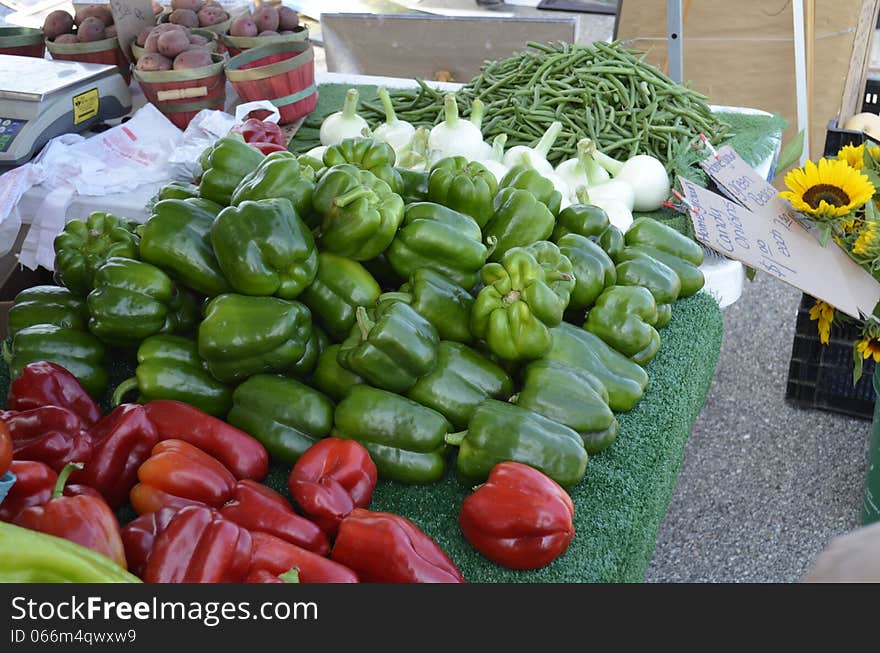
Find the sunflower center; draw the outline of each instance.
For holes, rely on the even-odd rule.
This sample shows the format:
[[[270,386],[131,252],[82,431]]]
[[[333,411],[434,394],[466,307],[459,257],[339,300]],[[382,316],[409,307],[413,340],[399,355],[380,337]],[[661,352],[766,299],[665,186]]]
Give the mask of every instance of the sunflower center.
[[[808,189],[803,195],[803,199],[812,209],[818,209],[823,200],[828,204],[835,207],[846,206],[851,202],[850,198],[844,190],[837,186],[829,184],[817,184]]]

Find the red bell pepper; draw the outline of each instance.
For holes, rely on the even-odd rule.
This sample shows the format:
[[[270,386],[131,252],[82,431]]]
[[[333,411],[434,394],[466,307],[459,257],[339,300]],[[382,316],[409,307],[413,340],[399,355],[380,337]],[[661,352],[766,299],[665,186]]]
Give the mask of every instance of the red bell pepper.
[[[437,544],[411,521],[399,515],[356,508],[341,522],[331,555],[332,559],[352,569],[362,582],[393,583],[461,583],[465,581],[460,571]]]
[[[142,577],[156,538],[167,526],[178,510],[174,508],[162,508],[160,510],[142,515],[131,521],[122,528],[121,535],[129,570],[137,576]]]
[[[267,533],[252,532],[253,546],[249,571],[245,582],[256,583],[285,582],[279,577],[296,568],[299,583],[358,583],[358,578],[355,572],[343,565],[311,552]]]
[[[220,508],[220,514],[231,521],[253,532],[262,532],[271,534],[324,557],[329,551],[330,547],[324,532],[314,523],[294,512],[292,507],[282,495],[269,488],[254,481],[245,479],[236,484],[232,500]]]
[[[247,144],[264,143],[271,143],[282,146],[286,145],[284,136],[282,130],[276,123],[256,118],[248,118],[240,125],[236,125],[229,132],[241,134]]]
[[[288,480],[288,487],[300,510],[317,524],[330,538],[335,537],[340,521],[355,508],[367,508],[377,481],[377,469],[367,450],[358,441],[329,437],[319,441],[307,449],[293,467]]]
[[[13,450],[12,437],[8,427],[5,421],[0,418],[0,477],[3,477],[9,469],[13,458]]]
[[[86,428],[99,421],[102,416],[101,410],[76,377],[65,368],[49,361],[36,361],[25,366],[20,374],[13,380],[9,390],[7,405],[10,410],[21,411],[52,405],[68,409],[79,416]]]
[[[250,142],[248,145],[258,150],[265,155],[272,154],[270,153],[288,151],[288,148],[282,145],[270,142]]]
[[[92,549],[106,556],[124,568],[127,568],[124,547],[121,539],[119,522],[108,504],[99,496],[90,495],[64,496],[63,489],[70,474],[80,464],[70,462],[58,475],[54,489],[48,501],[42,505],[33,505],[24,509],[14,518],[13,523],[22,527],[63,538]]]
[[[147,416],[143,406],[136,404],[121,404],[88,430],[92,446],[91,457],[82,471],[76,473],[72,479],[98,489],[113,509],[127,502],[130,491],[137,481],[138,468],[146,461],[158,439],[158,432]]]
[[[459,516],[459,525],[466,540],[478,551],[494,562],[513,569],[534,569],[547,565],[566,551],[575,533],[573,522],[574,506],[570,496],[559,484],[535,468],[516,462],[502,462],[493,467],[486,482],[463,501]]]
[[[198,448],[182,440],[164,440],[155,445],[150,456],[136,471],[140,482],[131,489],[130,498],[133,507],[138,514],[153,512],[164,507],[180,508],[190,505],[210,506],[218,508],[233,498],[236,482],[231,472],[219,461]]]
[[[91,442],[80,418],[70,410],[63,407],[49,405],[22,411],[0,411],[0,420],[4,420],[12,438],[14,459],[44,462],[58,472],[69,462],[88,462],[91,455]]]
[[[31,506],[44,505],[51,499],[58,476],[53,469],[41,461],[13,460],[8,470],[15,475],[16,480],[6,496],[0,503],[0,521],[11,522],[24,509]],[[81,495],[102,498],[99,492],[90,487],[83,485],[66,483],[63,489],[63,494],[70,497]]]
[[[223,463],[238,480],[246,478],[260,481],[268,474],[268,455],[264,446],[253,437],[221,420],[185,403],[173,400],[154,400],[147,403],[144,407],[149,417],[157,427],[160,440],[174,439],[183,440],[210,454]]]
[[[143,581],[150,583],[239,583],[245,581],[251,561],[252,537],[247,530],[221,517],[217,511],[205,506],[188,506],[175,513],[164,529],[156,537],[143,574]]]

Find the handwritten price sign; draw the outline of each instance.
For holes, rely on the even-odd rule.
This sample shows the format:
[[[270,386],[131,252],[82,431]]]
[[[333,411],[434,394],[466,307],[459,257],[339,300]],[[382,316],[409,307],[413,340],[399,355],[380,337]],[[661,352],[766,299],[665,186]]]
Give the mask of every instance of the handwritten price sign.
[[[117,34],[120,45],[124,53],[130,58],[130,45],[144,27],[155,25],[157,20],[153,10],[151,0],[110,0],[109,4],[114,18],[114,22],[117,28]]]

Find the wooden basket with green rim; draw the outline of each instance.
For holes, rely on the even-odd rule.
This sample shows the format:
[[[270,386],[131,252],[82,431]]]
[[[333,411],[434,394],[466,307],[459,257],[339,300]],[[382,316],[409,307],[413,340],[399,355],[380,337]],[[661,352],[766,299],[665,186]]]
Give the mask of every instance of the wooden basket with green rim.
[[[309,36],[308,28],[302,25],[299,25],[293,30],[294,34],[275,35],[250,37],[234,36],[227,34],[222,35],[222,39],[230,55],[233,56],[250,49],[271,43],[282,42],[288,42],[307,41]]]
[[[226,65],[226,76],[244,102],[267,100],[278,108],[280,115],[279,124],[287,124],[313,112],[317,103],[317,89],[314,79],[314,52],[310,43],[303,41],[286,41],[265,44],[245,51],[229,59]]]
[[[204,37],[208,39],[206,46],[210,52],[217,52],[220,39],[220,35],[213,31],[203,28],[192,28],[189,30],[192,34],[196,34]],[[131,45],[132,56],[135,62],[146,53],[143,47],[139,46],[133,41]]]
[[[41,29],[22,27],[0,27],[0,54],[37,57],[42,59],[45,54],[44,36]]]
[[[59,43],[46,39],[45,46],[51,55],[53,59],[66,60],[112,65],[116,65],[126,82],[129,83],[131,79],[130,63],[123,53],[117,37],[113,37],[92,42],[70,43]]]
[[[194,116],[203,109],[223,110],[225,103],[226,78],[224,72],[225,56],[213,52],[211,65],[192,69],[164,71],[140,71],[135,68],[134,75],[148,101],[158,108],[171,122],[181,129],[185,129]]]

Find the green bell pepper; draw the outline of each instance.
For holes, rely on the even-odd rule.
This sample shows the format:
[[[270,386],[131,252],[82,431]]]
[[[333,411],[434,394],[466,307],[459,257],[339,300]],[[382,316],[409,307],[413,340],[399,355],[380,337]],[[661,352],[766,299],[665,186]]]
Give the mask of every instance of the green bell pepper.
[[[402,226],[389,247],[386,254],[388,260],[398,275],[408,279],[416,270],[428,268],[440,273],[464,288],[470,288],[476,283],[479,271],[486,262],[489,251],[481,241],[482,235],[479,227],[473,219],[464,214],[434,203],[422,202],[409,204],[406,208]]]
[[[17,294],[8,313],[7,331],[9,336],[14,336],[23,329],[38,324],[50,324],[68,329],[83,330],[87,328],[89,316],[86,304],[82,297],[76,295],[64,286],[40,285],[24,289]]]
[[[267,155],[254,170],[244,177],[233,192],[230,201],[230,206],[237,206],[245,201],[251,201],[284,198],[290,201],[297,215],[304,220],[309,216],[315,184],[309,176],[314,177],[313,173],[303,173],[302,167],[294,153],[278,151]]]
[[[480,163],[461,156],[453,156],[441,159],[432,166],[429,174],[427,199],[431,202],[436,203],[465,214],[473,218],[480,228],[484,227],[494,212],[493,200],[498,190],[498,183],[493,173]]]
[[[355,312],[358,306],[372,306],[382,292],[378,283],[362,265],[356,261],[324,251],[318,253],[318,270],[315,279],[300,296],[299,300],[306,304],[312,313],[313,317],[326,331],[332,340],[338,342],[348,336],[356,319]]]
[[[559,239],[570,233],[577,234],[589,238],[593,237],[598,238],[610,224],[607,214],[603,209],[593,205],[581,203],[577,203],[568,206],[559,213],[551,239],[558,244]]]
[[[216,216],[226,206],[201,197],[197,197],[195,198],[188,198],[184,200],[188,205],[194,206],[214,216]]]
[[[366,383],[361,377],[341,366],[338,361],[338,352],[342,345],[332,344],[320,352],[310,383],[318,390],[322,392],[337,402],[344,398],[354,386]]]
[[[171,181],[160,189],[151,200],[153,204],[166,199],[186,199],[199,197],[199,187],[192,183],[180,181]]]
[[[425,171],[410,170],[405,168],[397,167],[396,169],[402,180],[402,186],[400,194],[405,204],[427,201],[429,194],[429,172]]]
[[[471,294],[445,276],[429,268],[422,268],[413,272],[408,283],[404,284],[398,291],[381,294],[378,301],[404,301],[435,327],[441,340],[448,340],[466,343],[472,342],[474,338],[470,331],[470,320],[474,299]]]
[[[569,309],[580,310],[589,308],[603,291],[607,287],[614,285],[617,279],[617,272],[614,264],[601,247],[587,237],[573,232],[563,236],[557,241],[560,251],[571,261],[575,283],[569,303]]]
[[[103,212],[93,212],[86,221],[75,220],[68,222],[63,231],[54,238],[53,245],[55,254],[54,267],[54,280],[78,295],[86,296],[94,287],[94,273],[109,257],[116,256],[131,258],[139,258],[139,238],[131,229],[129,223],[123,218]]]
[[[540,202],[529,191],[513,188],[505,188],[500,191],[495,199],[496,209],[483,228],[483,237],[485,242],[494,247],[487,259],[491,261],[499,261],[506,252],[513,247],[524,246],[539,240],[545,240],[551,235],[555,222],[554,216],[546,206]]]
[[[388,261],[387,251],[374,258],[367,261],[360,262],[380,286],[383,290],[389,290],[396,289],[406,281],[406,277],[400,277]]]
[[[168,199],[156,203],[141,232],[140,253],[142,260],[160,268],[178,282],[204,295],[210,297],[230,291],[231,287],[221,270],[210,242],[210,230],[216,215],[192,200]]]
[[[620,256],[625,246],[625,240],[624,235],[615,225],[609,225],[598,237],[596,241],[613,262],[617,263]]]
[[[575,286],[575,279],[571,260],[563,254],[557,245],[547,240],[541,240],[526,245],[523,249],[532,254],[545,273],[545,282],[559,299],[567,307],[569,303],[571,293]]]
[[[562,197],[561,193],[555,188],[552,182],[535,169],[524,165],[516,165],[507,172],[499,184],[499,192],[504,189],[511,188],[527,191],[533,195],[537,201],[546,206],[555,218],[560,212]],[[501,201],[497,195],[493,206],[497,209]],[[543,238],[547,238],[552,234],[548,234]]]
[[[106,390],[108,377],[105,367],[105,347],[91,332],[47,324],[39,324],[20,329],[12,340],[10,348],[8,341],[3,342],[3,357],[8,365],[10,377],[15,379],[29,363],[43,360],[55,363],[65,368],[78,379],[85,389],[93,398],[100,399]]]
[[[441,341],[439,345],[437,363],[433,371],[419,379],[407,394],[409,398],[442,414],[455,428],[462,429],[466,427],[476,407],[485,400],[490,398],[507,400],[513,392],[513,384],[509,375],[501,368],[481,355],[473,349],[461,343]]]
[[[617,412],[624,412],[633,408],[643,395],[649,380],[648,375],[642,367],[608,345],[600,338],[592,333],[569,323],[564,322],[552,329],[552,346],[543,359],[560,361],[583,370],[598,378],[608,391],[608,402],[611,409]]]
[[[147,337],[140,345],[137,352],[138,365],[134,376],[120,383],[114,391],[111,402],[115,406],[121,404],[124,396],[135,389],[139,391],[138,402],[145,403],[154,399],[165,399],[181,401],[194,406],[205,412],[218,417],[225,417],[232,403],[232,390],[212,376],[205,361],[199,357],[197,343],[192,339],[176,335],[161,334]]]
[[[0,558],[3,562],[0,572],[0,583],[94,583],[141,583],[140,579],[127,571],[107,556],[70,540],[0,521]]]
[[[368,310],[361,305],[356,312],[356,324],[338,352],[338,361],[340,365],[364,378],[371,385],[394,392],[403,393],[410,389],[420,377],[431,371],[436,363],[439,338],[433,325],[406,304],[401,302],[381,302],[375,308]]]
[[[262,443],[273,461],[291,465],[313,444],[330,433],[333,426],[334,405],[325,395],[298,381],[287,377],[265,374],[259,374],[250,377],[236,388],[233,395],[233,404],[226,421],[248,433]]]
[[[640,257],[625,261],[619,262],[616,267],[617,273],[617,285],[624,286],[641,286],[647,288],[653,296],[657,305],[658,318],[654,326],[659,329],[667,326],[671,318],[671,305],[679,296],[681,289],[681,284],[678,275],[669,267],[657,260],[649,257]]]
[[[318,259],[313,235],[299,217],[287,198],[252,201],[247,200],[226,208],[216,217],[210,231],[210,240],[219,265],[235,292],[250,295],[275,295],[284,299],[295,299],[313,281],[317,273]]]
[[[446,472],[445,454],[446,450],[445,438],[448,425],[447,420],[439,413],[402,396],[365,385],[356,385],[336,406],[334,414],[334,426],[330,436],[356,440],[366,448],[377,468],[379,477],[405,483],[430,483],[440,480]]]
[[[95,273],[95,288],[88,294],[87,301],[90,315],[89,330],[107,344],[122,346],[135,346],[149,336],[159,333],[187,333],[195,324],[198,315],[195,300],[188,292],[180,290],[169,276],[158,267],[142,261],[120,257],[110,257]]]
[[[648,217],[642,217],[635,219],[625,233],[625,245],[647,245],[676,256],[696,266],[702,265],[704,258],[704,253],[702,248],[698,243],[665,224]]]
[[[680,297],[687,297],[696,293],[703,287],[705,280],[702,270],[691,263],[675,255],[648,245],[628,245],[623,249],[618,257],[618,261],[625,261],[637,258],[649,258],[661,262],[673,270],[679,278],[681,287]]]
[[[625,286],[617,285],[608,288],[602,293],[588,313],[584,328],[598,336],[612,347],[640,365],[646,365],[656,354],[660,347],[660,337],[654,326],[657,322],[658,316],[657,304],[648,288],[637,286]]]
[[[245,177],[258,167],[265,157],[259,150],[245,143],[244,139],[237,134],[218,138],[214,144],[205,150],[200,157],[200,164],[203,172],[199,183],[200,197],[210,200],[224,206],[228,206],[235,190]]]
[[[514,461],[534,467],[566,488],[575,485],[584,478],[587,469],[588,455],[580,435],[572,429],[549,419],[537,413],[507,402],[490,399],[481,403],[474,411],[466,431],[450,434],[446,438],[447,444],[458,445],[457,470],[460,478],[472,484],[484,482],[495,465],[505,461]]]
[[[389,185],[392,191],[399,194],[403,191],[403,182],[400,174],[395,167],[396,157],[394,150],[389,144],[370,137],[355,137],[344,139],[341,143],[328,147],[323,153],[323,163],[328,168],[342,164],[351,164],[361,169],[368,171]]]
[[[203,320],[198,328],[198,354],[205,360],[212,375],[221,382],[237,381],[258,373],[283,371],[296,364],[305,352],[311,332],[311,316],[306,306],[297,301],[264,296],[256,297],[234,294],[222,294],[210,300],[205,307]]]
[[[608,391],[599,379],[585,370],[560,361],[545,359],[532,362],[524,370],[521,390],[516,396],[514,403],[579,432],[588,454],[594,454],[611,445],[618,435],[619,425],[608,403]]]
[[[321,249],[357,260],[368,260],[381,254],[391,243],[404,216],[404,204],[400,196],[393,192],[390,186],[368,171],[360,169],[350,164],[341,164],[328,169],[316,186],[313,198],[313,208],[322,217],[320,227]]]
[[[305,351],[301,358],[292,366],[287,370],[290,374],[301,379],[309,377],[316,368],[320,354],[330,343],[329,339],[324,331],[313,323],[311,336],[307,342]]]
[[[533,255],[526,248],[518,247],[508,251],[499,263],[488,263],[480,272],[485,285],[478,294],[471,313],[470,329],[474,336],[485,340],[490,351],[501,359],[512,361],[540,358],[550,348],[551,340],[549,328],[561,322],[567,304],[550,286],[556,276],[567,276],[570,280],[571,274],[547,272]]]

